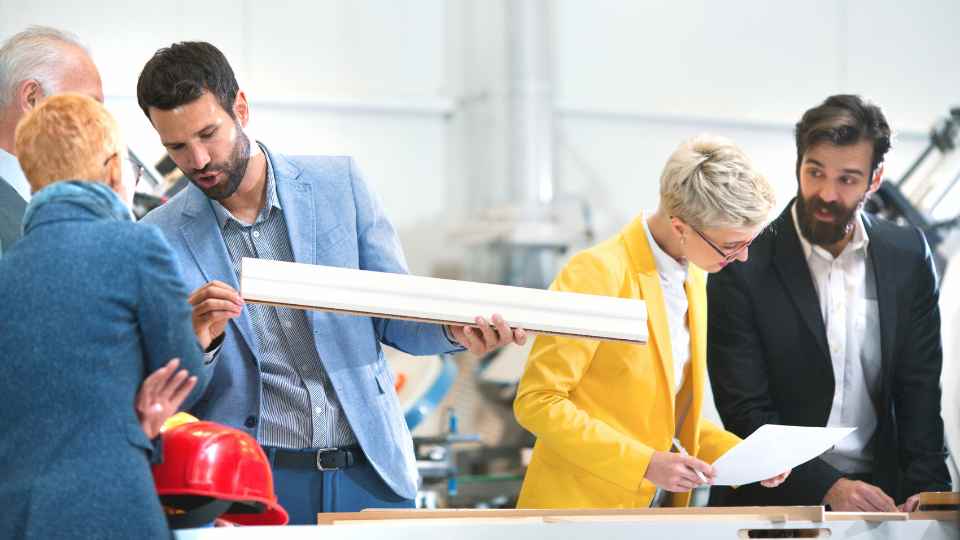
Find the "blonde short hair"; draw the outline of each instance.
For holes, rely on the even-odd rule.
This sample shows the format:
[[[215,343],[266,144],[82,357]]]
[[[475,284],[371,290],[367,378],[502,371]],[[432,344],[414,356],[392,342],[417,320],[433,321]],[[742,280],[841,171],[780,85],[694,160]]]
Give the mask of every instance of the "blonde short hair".
[[[660,185],[661,206],[672,216],[678,217],[688,224],[699,229],[730,227],[752,227],[764,224],[775,203],[774,190],[763,174],[756,170],[747,156],[728,139],[707,135],[700,135],[684,141],[673,153],[666,164],[661,176]]]
[[[91,98],[80,94],[66,93],[47,98],[20,120],[15,133],[15,150],[22,169],[34,191],[38,191],[53,182],[67,180],[105,181],[105,161],[123,149],[119,128],[115,120],[102,104]]]

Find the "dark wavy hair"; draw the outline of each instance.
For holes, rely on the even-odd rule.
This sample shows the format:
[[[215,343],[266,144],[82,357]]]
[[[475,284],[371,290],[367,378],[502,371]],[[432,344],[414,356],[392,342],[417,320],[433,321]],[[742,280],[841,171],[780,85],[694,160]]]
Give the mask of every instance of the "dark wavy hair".
[[[149,107],[167,110],[189,103],[201,97],[204,92],[210,92],[229,115],[234,118],[233,105],[239,88],[233,71],[228,61],[219,49],[207,42],[180,42],[158,50],[142,69],[137,86],[137,97],[139,105],[149,120]]]
[[[881,109],[876,105],[863,99],[857,95],[834,95],[829,97],[819,106],[807,110],[795,127],[795,136],[797,151],[796,173],[799,181],[799,172],[803,156],[810,147],[822,142],[827,142],[840,146],[856,144],[863,140],[870,141],[873,147],[870,175],[870,179],[887,152],[891,147],[891,129]]]

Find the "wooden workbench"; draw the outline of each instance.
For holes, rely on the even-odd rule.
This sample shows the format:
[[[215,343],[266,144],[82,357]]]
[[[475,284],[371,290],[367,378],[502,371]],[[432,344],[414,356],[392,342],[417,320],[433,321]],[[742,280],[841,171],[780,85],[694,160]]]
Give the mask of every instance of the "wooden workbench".
[[[518,539],[541,540],[579,539],[594,540],[620,540],[657,539],[680,540],[757,538],[803,538],[919,540],[960,540],[959,514],[955,512],[891,513],[826,513],[823,507],[747,507],[743,508],[677,508],[618,510],[383,510],[348,513],[321,514],[318,526],[258,527],[191,530],[176,532],[178,540],[235,539],[269,538],[278,540],[297,539],[333,540],[499,540]]]

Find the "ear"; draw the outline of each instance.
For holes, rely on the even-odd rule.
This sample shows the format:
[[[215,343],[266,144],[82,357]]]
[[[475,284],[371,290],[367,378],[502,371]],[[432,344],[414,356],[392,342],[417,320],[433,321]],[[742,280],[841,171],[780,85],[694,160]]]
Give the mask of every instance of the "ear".
[[[873,193],[877,191],[882,181],[884,169],[884,163],[879,163],[875,171],[868,190],[869,193]]]
[[[670,216],[671,227],[674,232],[679,238],[683,239],[687,233],[687,229],[688,225],[684,221],[679,218],[675,216]]]
[[[122,168],[123,158],[118,154],[107,163],[104,180],[107,185],[122,198],[124,195],[124,189],[121,166]]]
[[[19,86],[16,94],[17,98],[17,104],[22,113],[28,112],[37,106],[41,100],[45,97],[43,90],[38,81],[30,79],[22,82]]]
[[[235,99],[233,107],[234,116],[238,121],[242,127],[246,128],[249,120],[249,109],[247,99],[243,91],[239,90]]]

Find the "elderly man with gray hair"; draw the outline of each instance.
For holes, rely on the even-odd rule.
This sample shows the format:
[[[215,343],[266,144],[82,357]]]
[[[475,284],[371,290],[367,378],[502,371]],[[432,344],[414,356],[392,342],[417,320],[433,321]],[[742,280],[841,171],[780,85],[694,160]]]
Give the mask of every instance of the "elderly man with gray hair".
[[[32,26],[6,40],[0,47],[0,255],[21,237],[21,222],[25,208],[31,197],[30,187],[20,167],[14,147],[14,132],[19,121],[45,97],[62,92],[77,92],[103,102],[103,94],[100,75],[85,46],[72,34],[49,27]]]

